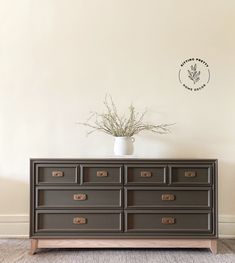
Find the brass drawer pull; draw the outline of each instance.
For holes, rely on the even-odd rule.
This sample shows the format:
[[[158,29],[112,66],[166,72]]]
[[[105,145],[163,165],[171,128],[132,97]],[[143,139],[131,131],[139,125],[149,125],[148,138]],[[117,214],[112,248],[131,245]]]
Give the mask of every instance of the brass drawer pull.
[[[175,224],[175,218],[171,217],[163,217],[162,220],[162,224],[167,224],[167,225],[171,224]]]
[[[74,194],[73,197],[74,200],[78,201],[82,201],[87,199],[87,195],[85,194]]]
[[[150,171],[141,171],[141,172],[140,176],[143,177],[151,177],[152,175]]]
[[[64,175],[63,171],[52,171],[52,177],[63,177]]]
[[[175,199],[175,195],[171,194],[162,194],[161,199],[164,201],[174,201]]]
[[[107,177],[108,176],[108,172],[106,171],[97,171],[97,177]]]
[[[73,224],[86,224],[87,222],[86,218],[80,217],[75,217],[77,218],[73,218]]]
[[[188,178],[196,177],[196,172],[194,171],[186,171],[184,175],[186,176],[184,177],[190,177]]]

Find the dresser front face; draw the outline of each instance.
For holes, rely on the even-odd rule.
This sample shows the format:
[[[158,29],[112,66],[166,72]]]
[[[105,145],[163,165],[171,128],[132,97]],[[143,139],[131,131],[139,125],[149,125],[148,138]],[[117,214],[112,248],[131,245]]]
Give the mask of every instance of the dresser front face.
[[[70,238],[87,238],[91,237],[102,238],[108,237],[121,238],[134,238],[213,238],[217,238],[217,160],[184,160],[134,159],[116,159],[31,159],[30,166],[30,189],[31,193],[30,208],[30,238]]]

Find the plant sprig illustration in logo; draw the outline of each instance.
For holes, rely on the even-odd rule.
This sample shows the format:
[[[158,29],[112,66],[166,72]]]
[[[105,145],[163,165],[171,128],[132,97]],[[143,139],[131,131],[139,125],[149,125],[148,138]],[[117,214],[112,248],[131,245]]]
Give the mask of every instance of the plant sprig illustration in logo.
[[[191,66],[191,70],[192,71],[188,70],[188,75],[189,73],[188,77],[192,80],[195,85],[200,79],[200,71],[197,71],[197,65],[195,62],[194,67],[192,64]]]

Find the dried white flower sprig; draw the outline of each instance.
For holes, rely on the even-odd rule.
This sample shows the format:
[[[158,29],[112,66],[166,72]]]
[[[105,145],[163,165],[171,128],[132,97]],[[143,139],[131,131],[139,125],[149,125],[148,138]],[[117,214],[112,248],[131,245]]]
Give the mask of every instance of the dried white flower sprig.
[[[92,129],[86,133],[88,135],[96,131],[100,131],[113,136],[118,137],[131,137],[143,131],[149,131],[155,133],[162,134],[166,134],[170,132],[169,127],[174,124],[159,124],[157,125],[144,122],[144,118],[147,112],[146,110],[142,113],[136,112],[135,107],[131,104],[129,107],[129,115],[127,116],[124,114],[120,115],[117,110],[116,106],[111,96],[106,96],[104,102],[105,110],[103,113],[93,112],[91,114],[86,122],[77,122],[77,124],[85,126]]]

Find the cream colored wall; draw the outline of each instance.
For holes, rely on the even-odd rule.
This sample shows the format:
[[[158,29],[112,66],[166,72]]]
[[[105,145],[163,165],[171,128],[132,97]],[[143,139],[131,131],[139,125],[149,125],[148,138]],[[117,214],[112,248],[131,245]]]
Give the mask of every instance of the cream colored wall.
[[[1,0],[0,5],[0,235],[27,235],[27,228],[29,205],[29,157],[62,157],[107,156],[112,155],[113,138],[98,133],[87,138],[83,127],[76,126],[75,122],[85,120],[90,110],[102,110],[102,102],[106,93],[110,93],[123,111],[132,101],[140,111],[148,108],[149,113],[148,118],[153,121],[177,122],[169,136],[156,136],[148,133],[136,136],[135,151],[136,156],[175,158],[219,158],[219,210],[221,226],[220,232],[225,235],[231,234],[231,226],[235,224],[235,105],[234,101],[235,63],[235,0],[200,0],[196,1],[188,0],[58,0]],[[178,71],[180,63],[188,57],[200,57],[210,65],[211,80],[208,86],[199,92],[193,93],[186,90],[178,83]],[[7,232],[12,222],[22,224],[21,233],[17,228],[12,232]]]

